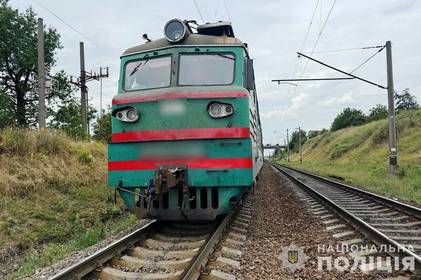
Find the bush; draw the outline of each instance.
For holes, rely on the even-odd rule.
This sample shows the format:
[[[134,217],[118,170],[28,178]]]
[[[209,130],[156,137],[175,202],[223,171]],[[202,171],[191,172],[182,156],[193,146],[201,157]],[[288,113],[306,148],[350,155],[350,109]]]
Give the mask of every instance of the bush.
[[[358,126],[364,124],[366,121],[366,117],[361,110],[353,109],[349,108],[345,108],[334,120],[331,126],[331,131],[335,131],[341,129],[353,126]]]
[[[385,105],[377,104],[376,106],[370,109],[370,112],[367,118],[367,122],[368,120],[369,122],[387,118],[388,116],[388,110],[386,106]]]

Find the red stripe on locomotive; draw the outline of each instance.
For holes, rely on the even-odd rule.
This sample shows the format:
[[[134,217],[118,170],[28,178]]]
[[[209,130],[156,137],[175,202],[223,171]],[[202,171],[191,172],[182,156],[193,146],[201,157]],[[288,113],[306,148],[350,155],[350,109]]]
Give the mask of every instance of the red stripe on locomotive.
[[[253,168],[253,163],[251,158],[202,158],[200,159],[193,159],[171,160],[140,160],[118,161],[113,161],[108,163],[108,171],[118,171],[141,170],[155,170],[158,166],[171,165],[187,165],[188,168],[204,169],[205,168],[223,168],[227,169],[236,168]]]
[[[144,141],[154,141],[177,140],[202,139],[211,139],[234,138],[249,138],[250,130],[249,128],[243,128],[199,128],[177,129],[155,130],[130,131],[126,132],[112,134],[112,142],[115,143],[125,142]]]

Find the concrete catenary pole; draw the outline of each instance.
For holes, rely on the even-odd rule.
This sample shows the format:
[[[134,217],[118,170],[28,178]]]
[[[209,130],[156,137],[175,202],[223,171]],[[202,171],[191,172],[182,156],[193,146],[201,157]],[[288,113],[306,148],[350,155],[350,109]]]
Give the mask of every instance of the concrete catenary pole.
[[[299,140],[299,152],[300,158],[300,162],[301,164],[303,160],[302,153],[301,138],[301,129],[299,125],[298,129],[299,135],[298,134]]]
[[[288,162],[290,161],[289,156],[289,129],[286,130],[287,142],[286,146],[287,158],[287,162]]]
[[[83,132],[87,134],[88,133],[87,122],[87,98],[86,77],[85,65],[84,50],[84,43],[80,41],[80,78],[81,98],[81,116],[82,126]]]
[[[392,175],[396,175],[397,169],[397,155],[396,132],[396,128],[395,109],[394,90],[393,75],[392,58],[391,41],[387,41],[386,44],[387,73],[387,79],[388,83],[387,87],[388,93],[388,113],[389,135],[389,144],[390,152],[389,157],[390,171]]]
[[[38,88],[39,110],[39,128],[41,129],[45,128],[46,124],[45,98],[45,73],[44,54],[45,56],[44,47],[44,34],[43,19],[38,17],[38,25],[37,38],[38,42],[37,46],[38,60]]]

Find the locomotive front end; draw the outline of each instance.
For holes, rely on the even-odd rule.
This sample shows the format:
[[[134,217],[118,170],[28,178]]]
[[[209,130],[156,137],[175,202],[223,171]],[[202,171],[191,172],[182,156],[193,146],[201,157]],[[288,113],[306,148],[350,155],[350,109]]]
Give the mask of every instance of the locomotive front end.
[[[212,220],[217,216],[227,213],[248,189],[253,185],[257,167],[261,160],[254,149],[258,140],[253,139],[250,118],[253,108],[249,105],[255,101],[248,89],[244,87],[244,65],[247,55],[244,45],[234,37],[231,26],[225,23],[213,24],[197,27],[198,32],[194,34],[186,21],[171,20],[164,27],[165,38],[150,42],[127,50],[122,56],[118,94],[113,98],[112,113],[112,141],[109,145],[109,186],[116,189],[128,207],[140,216],[169,220]]]

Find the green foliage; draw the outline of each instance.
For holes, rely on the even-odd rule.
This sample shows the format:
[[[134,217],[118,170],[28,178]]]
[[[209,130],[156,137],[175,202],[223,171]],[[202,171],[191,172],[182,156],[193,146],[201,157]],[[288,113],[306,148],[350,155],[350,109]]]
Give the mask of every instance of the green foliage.
[[[15,124],[19,126],[28,126],[36,123],[36,112],[38,97],[36,90],[37,60],[37,18],[35,12],[30,8],[22,13],[8,5],[8,1],[0,1],[0,84],[12,102],[12,109]],[[56,30],[51,28],[47,28],[44,35],[45,57],[45,63],[48,69],[55,65],[54,55],[56,50],[61,47],[59,42],[60,36]],[[47,99],[53,98],[56,94],[52,93]]]
[[[299,143],[300,135],[298,131],[299,130],[297,130],[292,133],[290,141],[288,145],[290,151],[297,151],[299,148]],[[306,142],[307,138],[307,135],[305,131],[304,130],[300,130],[301,132],[301,145],[302,145]]]
[[[286,159],[287,155],[286,150],[283,148],[276,148],[274,151],[273,156],[274,158],[281,159]]]
[[[137,218],[126,211],[120,199],[115,205],[112,201],[113,193],[106,185],[106,146],[99,142],[75,141],[64,133],[45,130],[35,130],[19,128],[8,128],[0,131],[0,248],[4,267],[8,272],[4,279],[15,279],[21,276],[28,276],[35,270],[52,264],[74,252],[80,250],[129,227],[138,222]],[[16,271],[8,271],[14,267]]]
[[[366,118],[362,111],[357,109],[345,108],[334,120],[331,126],[331,131],[335,131],[341,129],[352,126],[358,126],[363,124],[366,122]]]
[[[10,154],[22,155],[30,155],[33,151],[33,136],[24,129],[17,128],[11,129],[13,128],[9,128],[1,131],[0,142],[0,151],[6,152]]]
[[[14,120],[13,103],[11,97],[7,95],[5,91],[0,88],[0,128],[11,126],[14,124]]]
[[[92,157],[91,153],[82,147],[78,147],[78,149],[76,151],[78,155],[79,162],[84,164],[88,164],[92,162],[93,161],[93,157]]]
[[[108,109],[108,112],[103,112],[103,115],[99,117],[94,125],[94,134],[93,138],[96,140],[100,141],[107,142],[107,143],[111,141],[111,120],[112,118],[110,109]]]
[[[397,115],[396,124],[398,135],[398,176],[390,176],[388,157],[388,123],[387,119],[378,120],[359,126],[326,133],[307,140],[303,147],[304,162],[299,164],[299,153],[290,154],[291,160],[289,164],[327,176],[338,178],[355,185],[373,191],[421,203],[421,110],[404,111]]]
[[[47,130],[38,131],[21,128],[7,128],[0,131],[0,153],[8,153],[9,156],[19,155],[28,157],[35,154],[39,155],[43,154],[48,155],[66,154],[70,149],[70,142],[68,138],[61,133]]]
[[[387,118],[388,114],[388,110],[386,106],[385,105],[377,104],[377,105],[371,108],[368,115],[367,120],[369,122]]]
[[[78,101],[74,96],[61,104],[55,112],[52,112],[52,118],[49,124],[50,128],[61,130],[70,136],[76,139],[86,139],[88,136],[84,132],[82,128],[82,123],[80,115],[81,108]],[[94,119],[96,111],[91,105],[89,108],[88,117],[89,121]]]
[[[410,110],[415,110],[420,108],[420,106],[416,100],[415,96],[411,95],[409,91],[409,89],[404,89],[401,94],[397,93],[395,93],[395,98],[396,106],[395,110],[397,114],[403,111]]]

